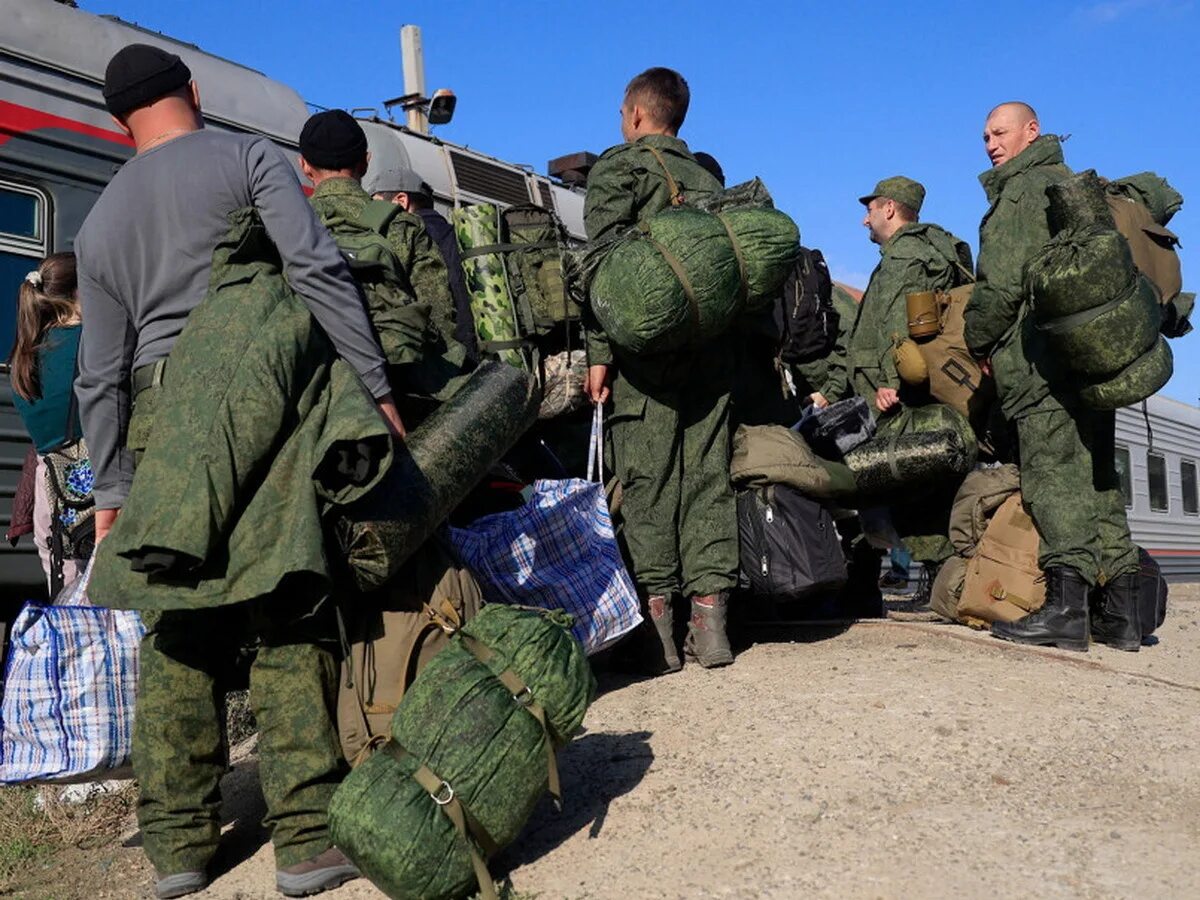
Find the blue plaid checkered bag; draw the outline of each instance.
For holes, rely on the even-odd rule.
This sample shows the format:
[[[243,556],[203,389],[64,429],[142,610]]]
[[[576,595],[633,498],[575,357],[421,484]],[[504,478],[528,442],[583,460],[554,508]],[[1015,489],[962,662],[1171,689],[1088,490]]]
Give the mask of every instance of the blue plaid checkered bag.
[[[518,510],[481,517],[467,529],[450,528],[450,538],[465,563],[479,581],[486,601],[565,610],[574,616],[573,633],[588,654],[597,652],[638,626],[642,620],[635,588],[621,558],[602,484],[587,479],[538,480],[526,504]],[[599,448],[598,423],[593,435],[593,449]]]
[[[112,610],[86,605],[87,570],[63,605],[26,604],[14,621],[0,713],[0,782],[57,781],[83,781],[107,776],[128,764],[130,758],[138,668],[138,648],[145,631],[137,612]]]

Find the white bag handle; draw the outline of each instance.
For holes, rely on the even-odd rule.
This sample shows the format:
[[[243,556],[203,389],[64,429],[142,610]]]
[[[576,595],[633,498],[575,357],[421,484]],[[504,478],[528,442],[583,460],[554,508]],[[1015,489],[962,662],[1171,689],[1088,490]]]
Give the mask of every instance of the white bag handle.
[[[593,422],[589,442],[589,447],[587,471],[587,481],[603,481],[603,408],[601,404],[596,404],[594,408]]]

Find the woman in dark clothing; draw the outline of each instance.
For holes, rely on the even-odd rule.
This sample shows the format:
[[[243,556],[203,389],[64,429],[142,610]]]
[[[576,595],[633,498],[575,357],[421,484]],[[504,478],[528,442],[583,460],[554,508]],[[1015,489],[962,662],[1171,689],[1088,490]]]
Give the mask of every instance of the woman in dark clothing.
[[[26,276],[18,291],[15,342],[9,361],[14,404],[37,450],[39,461],[36,475],[34,513],[34,537],[48,581],[53,589],[51,550],[53,505],[44,455],[77,441],[81,434],[76,405],[72,399],[80,332],[80,315],[76,284],[76,264],[73,252],[52,254]],[[63,559],[62,583],[73,581],[77,568],[75,559]]]

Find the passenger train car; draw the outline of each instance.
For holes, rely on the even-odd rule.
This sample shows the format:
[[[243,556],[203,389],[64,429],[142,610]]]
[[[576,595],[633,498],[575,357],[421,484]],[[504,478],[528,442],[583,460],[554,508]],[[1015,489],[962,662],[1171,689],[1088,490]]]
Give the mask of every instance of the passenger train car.
[[[115,128],[104,107],[101,90],[104,68],[114,51],[134,41],[159,45],[183,57],[200,86],[206,124],[215,129],[263,134],[295,159],[296,139],[311,109],[294,90],[251,69],[203,52],[200,48],[107,16],[99,16],[48,0],[0,0],[0,235],[0,344],[6,356],[14,335],[14,300],[21,278],[47,253],[70,248],[76,231],[110,177],[132,153],[131,142]],[[1200,409],[1156,396],[1142,409],[1122,410],[1118,418],[1119,455],[1134,536],[1157,555],[1173,578],[1200,578],[1200,520],[1197,516],[1197,464],[1200,460]],[[458,145],[413,132],[378,113],[361,117],[372,155],[372,166],[408,165],[430,184],[442,211],[459,204],[487,201],[502,204],[534,203],[554,210],[574,237],[583,238],[581,189]],[[29,441],[12,406],[6,378],[0,377],[0,531],[7,529],[13,493]],[[17,549],[0,540],[0,597],[30,593],[42,583],[40,567],[28,537]]]

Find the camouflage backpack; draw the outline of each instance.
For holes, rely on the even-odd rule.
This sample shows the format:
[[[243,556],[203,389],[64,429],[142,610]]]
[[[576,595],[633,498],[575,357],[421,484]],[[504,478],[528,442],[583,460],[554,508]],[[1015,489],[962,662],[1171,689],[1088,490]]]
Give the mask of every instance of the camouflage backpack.
[[[565,231],[554,213],[539,206],[524,204],[507,208],[501,213],[508,242],[503,248],[506,252],[509,284],[522,316],[527,319],[528,330],[539,337],[547,335],[562,326],[577,322],[580,316],[580,308],[567,294],[564,285],[560,252],[566,241]]]
[[[379,339],[387,361],[394,365],[412,362],[421,356],[421,347],[414,345],[413,334],[420,334],[429,328],[430,309],[426,304],[416,303],[415,293],[399,259],[386,237],[391,222],[403,211],[400,206],[386,201],[369,201],[356,219],[325,222],[364,294],[370,319]]]

